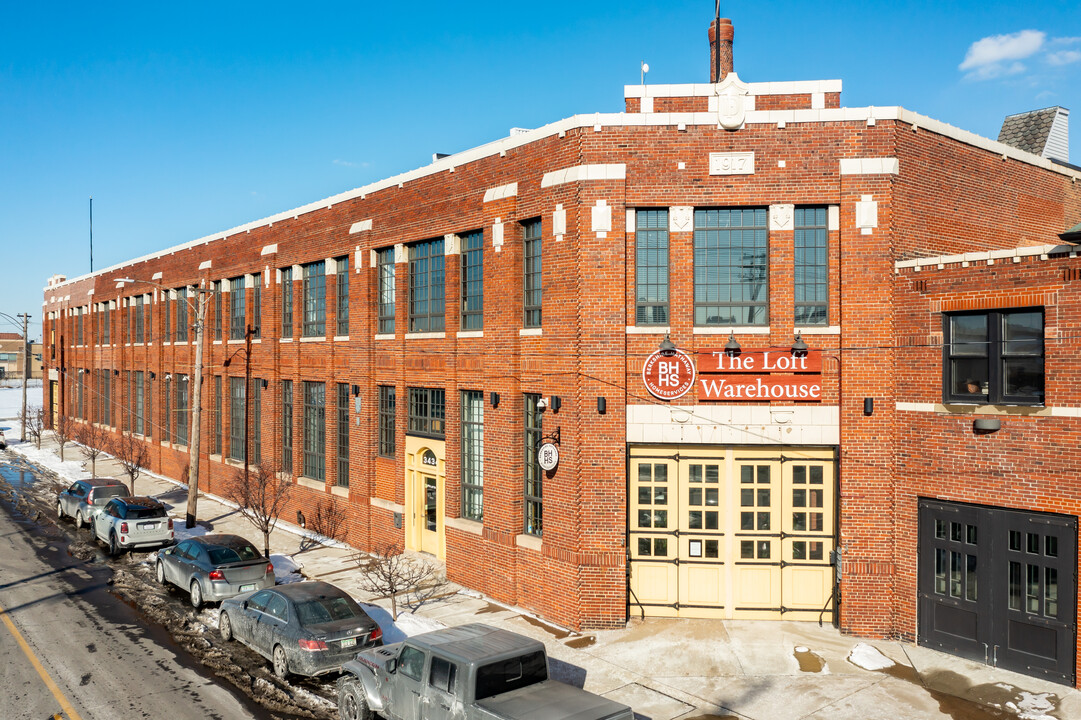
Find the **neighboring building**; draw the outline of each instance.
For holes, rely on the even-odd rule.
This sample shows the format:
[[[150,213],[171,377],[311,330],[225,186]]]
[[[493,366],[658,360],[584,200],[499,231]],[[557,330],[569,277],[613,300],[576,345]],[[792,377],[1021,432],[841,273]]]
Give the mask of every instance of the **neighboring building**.
[[[1066,230],[1081,222],[1081,171],[896,107],[841,108],[841,81],[743,83],[731,70],[731,26],[724,20],[711,60],[712,83],[627,87],[625,112],[579,115],[438,160],[426,167],[79,278],[54,277],[45,290],[46,402],[66,414],[146,437],[156,471],[181,478],[188,463],[195,303],[207,297],[201,488],[218,494],[248,451],[296,486],[294,512],[329,504],[346,518],[347,541],[366,550],[396,543],[445,559],[449,579],[573,628],[618,627],[631,615],[812,620],[831,612],[845,632],[909,639],[982,659],[983,644],[999,645],[998,664],[1072,683],[1076,677],[1079,482],[1071,468],[1081,424],[1080,367],[1070,346],[1081,318],[1081,266]],[[250,387],[244,381],[247,329],[253,330]],[[1028,634],[1003,640],[1011,623]],[[245,399],[254,418],[244,432]]]
[[[0,333],[0,379],[22,379],[24,374],[25,354],[27,350],[22,335],[18,333]],[[31,342],[29,349],[30,355],[31,379],[40,379],[42,375],[42,344],[37,342]]]

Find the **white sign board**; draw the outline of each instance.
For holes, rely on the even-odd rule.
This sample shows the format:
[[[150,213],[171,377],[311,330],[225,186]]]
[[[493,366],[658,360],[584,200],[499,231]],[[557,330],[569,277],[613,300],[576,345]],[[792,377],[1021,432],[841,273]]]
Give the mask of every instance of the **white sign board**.
[[[537,457],[537,461],[539,465],[543,470],[548,471],[552,470],[558,465],[559,457],[559,451],[557,446],[551,443],[544,443],[538,450]]]
[[[710,175],[732,175],[755,174],[754,164],[755,156],[754,152],[733,152],[731,153],[710,153],[709,162],[709,169]]]

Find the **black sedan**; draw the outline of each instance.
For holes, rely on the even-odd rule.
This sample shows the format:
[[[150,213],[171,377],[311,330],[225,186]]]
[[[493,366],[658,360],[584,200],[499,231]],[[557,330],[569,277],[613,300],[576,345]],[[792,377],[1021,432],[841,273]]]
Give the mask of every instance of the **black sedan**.
[[[291,674],[314,676],[340,671],[342,664],[353,658],[359,650],[382,644],[382,630],[347,593],[325,582],[313,581],[283,585],[222,600],[219,619],[219,629],[223,640],[236,639],[272,661],[275,674],[283,678]]]

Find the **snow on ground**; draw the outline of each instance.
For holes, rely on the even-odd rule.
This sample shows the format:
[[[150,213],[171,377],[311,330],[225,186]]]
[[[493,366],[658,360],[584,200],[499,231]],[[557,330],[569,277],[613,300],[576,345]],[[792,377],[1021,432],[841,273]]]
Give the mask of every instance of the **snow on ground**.
[[[1047,699],[1050,693],[1033,694],[1025,691],[1021,691],[1019,700],[1016,704],[1010,701],[1006,704],[1009,709],[1015,712],[1021,720],[1056,720],[1049,713],[1055,709],[1055,705]]]
[[[16,426],[12,424],[17,420],[22,408],[22,382],[5,381],[0,387],[0,429],[7,430]],[[27,387],[27,407],[42,407],[42,380],[28,380]]]
[[[848,657],[848,661],[857,666],[867,670],[883,670],[896,664],[884,655],[878,650],[872,646],[862,642],[856,644],[852,649]]]
[[[62,462],[57,454],[51,449],[44,449],[40,450],[31,442],[19,444],[16,438],[9,437],[10,448],[26,457],[29,461],[38,466],[53,471],[61,478],[72,481],[91,477],[91,473],[84,468],[84,463],[79,452],[79,446],[72,443],[65,448],[65,460]]]
[[[403,641],[408,637],[422,633],[447,627],[442,623],[435,620],[421,617],[406,611],[400,611],[396,622],[392,619],[390,611],[380,606],[357,601],[367,614],[379,625],[383,632],[383,644],[389,644]]]

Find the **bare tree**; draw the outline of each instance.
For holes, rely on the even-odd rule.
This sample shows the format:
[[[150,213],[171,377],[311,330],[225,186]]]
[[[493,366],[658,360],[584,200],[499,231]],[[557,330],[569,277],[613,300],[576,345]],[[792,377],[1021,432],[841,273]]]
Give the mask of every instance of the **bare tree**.
[[[225,489],[225,497],[238,505],[239,512],[263,534],[265,556],[270,557],[269,538],[281,513],[287,505],[292,492],[292,482],[279,480],[276,473],[267,466],[260,464],[247,473],[243,468],[236,469]]]
[[[60,413],[56,418],[53,429],[54,440],[56,441],[59,447],[60,461],[65,461],[64,452],[65,446],[73,440],[76,429],[76,425],[73,419],[69,416]]]
[[[91,474],[96,476],[96,458],[105,452],[109,439],[107,432],[100,426],[90,423],[81,425],[76,431],[75,438],[80,445],[80,451],[92,465]]]
[[[361,585],[365,590],[378,596],[390,598],[392,618],[397,621],[399,596],[404,596],[403,604],[414,609],[442,593],[447,585],[446,579],[438,573],[437,569],[422,560],[404,555],[399,545],[391,543],[374,548],[374,554],[358,553],[353,556],[353,560],[362,571]]]
[[[122,467],[130,482],[129,487],[132,494],[136,495],[135,483],[145,469],[149,469],[151,457],[145,442],[137,438],[131,433],[123,433],[110,444],[110,450]]]
[[[18,419],[25,425],[26,433],[32,438],[36,446],[40,451],[42,437],[45,426],[45,410],[41,407],[27,407],[24,411],[20,411]]]
[[[343,541],[345,534],[344,529],[345,516],[339,512],[332,502],[323,500],[318,503],[312,517],[306,521],[305,528],[315,534],[337,541]],[[317,539],[306,535],[301,542],[301,550],[308,550],[321,542]]]

